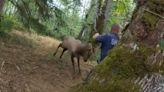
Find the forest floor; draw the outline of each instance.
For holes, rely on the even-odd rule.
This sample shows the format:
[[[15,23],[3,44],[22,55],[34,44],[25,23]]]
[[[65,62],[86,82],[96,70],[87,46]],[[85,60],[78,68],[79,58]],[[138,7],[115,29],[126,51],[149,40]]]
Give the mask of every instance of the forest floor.
[[[72,69],[72,65],[70,59],[69,53],[64,54],[62,59],[59,59],[59,54],[61,53],[61,49],[56,56],[52,55],[56,48],[59,43],[59,41],[49,37],[44,36],[40,36],[36,34],[32,33],[32,34],[25,32],[21,32],[14,30],[8,35],[11,37],[4,38],[0,38],[0,92],[68,92],[68,91],[72,86],[77,85],[77,84],[82,82],[83,75],[84,77],[85,75],[85,71],[89,71],[94,65],[97,65],[93,62],[80,62],[81,64],[82,75],[76,74],[75,73],[75,78],[73,79]],[[78,72],[77,69],[77,64],[76,67],[76,72]]]

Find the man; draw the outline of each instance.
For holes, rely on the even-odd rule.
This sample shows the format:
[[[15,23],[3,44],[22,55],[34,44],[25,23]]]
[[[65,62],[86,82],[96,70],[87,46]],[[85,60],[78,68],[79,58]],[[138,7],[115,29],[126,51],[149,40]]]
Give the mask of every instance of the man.
[[[95,33],[93,36],[93,39],[96,40],[96,41],[101,43],[101,51],[100,60],[97,61],[98,65],[107,55],[109,50],[113,48],[117,43],[119,39],[119,35],[118,34],[120,29],[119,25],[116,24],[112,25],[111,32],[112,33],[103,34],[105,35],[100,35],[99,33]]]

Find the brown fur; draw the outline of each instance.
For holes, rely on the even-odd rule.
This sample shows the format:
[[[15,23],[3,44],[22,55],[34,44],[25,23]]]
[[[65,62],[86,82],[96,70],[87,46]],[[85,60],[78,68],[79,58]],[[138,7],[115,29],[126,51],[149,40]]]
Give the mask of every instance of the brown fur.
[[[75,72],[74,59],[74,57],[76,57],[78,62],[79,73],[81,72],[80,68],[80,64],[79,62],[80,56],[82,56],[85,62],[86,62],[88,58],[89,58],[91,54],[92,48],[90,45],[82,43],[81,41],[76,39],[73,37],[65,37],[63,41],[61,42],[63,43],[60,43],[53,55],[55,56],[59,48],[59,47],[63,48],[63,50],[60,56],[61,59],[62,57],[64,53],[64,52],[68,50],[68,51],[71,55],[71,59],[73,67],[74,72]]]

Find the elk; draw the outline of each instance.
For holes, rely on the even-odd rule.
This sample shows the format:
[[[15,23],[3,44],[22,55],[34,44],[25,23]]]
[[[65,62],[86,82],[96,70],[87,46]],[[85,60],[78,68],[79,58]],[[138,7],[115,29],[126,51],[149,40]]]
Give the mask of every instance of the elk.
[[[63,41],[59,44],[56,50],[53,55],[54,56],[55,56],[57,52],[60,47],[64,49],[63,50],[60,56],[60,60],[61,59],[64,53],[64,52],[68,50],[69,54],[70,52],[72,64],[74,73],[75,73],[75,69],[74,58],[75,57],[77,58],[79,73],[81,73],[79,60],[81,55],[81,58],[82,56],[85,63],[87,60],[88,60],[92,53],[92,48],[91,44],[87,44],[83,43],[79,40],[78,40],[73,37],[65,37]]]

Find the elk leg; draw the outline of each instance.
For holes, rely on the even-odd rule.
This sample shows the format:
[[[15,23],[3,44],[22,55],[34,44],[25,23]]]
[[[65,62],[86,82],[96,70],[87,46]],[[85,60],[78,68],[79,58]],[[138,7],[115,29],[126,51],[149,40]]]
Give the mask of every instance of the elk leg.
[[[79,55],[77,58],[78,64],[79,73],[81,73],[80,64],[79,59],[80,59]]]
[[[64,52],[68,49],[64,48],[60,56],[60,60],[61,59],[64,53]]]
[[[55,56],[60,46],[61,48],[62,44],[63,43],[60,43],[57,48],[53,55],[54,56]]]
[[[74,62],[74,58],[73,54],[71,54],[71,58],[73,69],[74,74],[75,73],[75,69]]]

